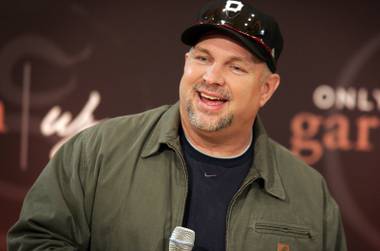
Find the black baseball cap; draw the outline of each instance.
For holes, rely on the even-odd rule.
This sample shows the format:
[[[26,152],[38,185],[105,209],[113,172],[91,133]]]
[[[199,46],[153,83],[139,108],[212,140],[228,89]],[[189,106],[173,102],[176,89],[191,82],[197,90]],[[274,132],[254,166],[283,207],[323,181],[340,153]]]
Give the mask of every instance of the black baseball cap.
[[[260,11],[244,0],[217,0],[209,3],[202,8],[197,18],[197,23],[187,28],[182,34],[181,39],[186,45],[194,46],[205,34],[216,33],[226,35],[239,42],[251,52],[266,63],[271,71],[275,73],[277,62],[283,47],[283,38],[278,23],[270,16]]]

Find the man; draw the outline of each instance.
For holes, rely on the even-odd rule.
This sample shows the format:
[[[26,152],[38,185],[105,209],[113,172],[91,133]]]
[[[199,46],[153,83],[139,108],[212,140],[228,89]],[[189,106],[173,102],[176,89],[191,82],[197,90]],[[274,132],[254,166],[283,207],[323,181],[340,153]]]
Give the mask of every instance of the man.
[[[266,250],[346,250],[344,237],[338,207],[330,195],[322,177],[268,137],[257,115],[258,111],[271,97],[280,83],[280,76],[276,73],[276,64],[282,49],[282,38],[278,25],[274,19],[256,9],[247,2],[229,0],[212,2],[203,9],[197,23],[183,32],[182,41],[192,47],[185,57],[184,73],[180,83],[180,104],[165,106],[139,114],[109,120],[79,134],[64,145],[43,171],[27,196],[19,220],[9,233],[9,250],[59,249],[64,250],[167,250],[170,234],[176,226],[183,226],[193,229],[196,233],[194,250]]]

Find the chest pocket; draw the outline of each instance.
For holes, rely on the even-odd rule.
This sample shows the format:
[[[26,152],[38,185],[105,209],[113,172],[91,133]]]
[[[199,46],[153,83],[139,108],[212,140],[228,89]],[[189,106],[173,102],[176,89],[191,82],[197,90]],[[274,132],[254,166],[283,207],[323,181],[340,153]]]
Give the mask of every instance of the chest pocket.
[[[312,239],[313,235],[310,229],[304,226],[277,223],[265,222],[256,222],[254,225],[254,230],[259,233],[267,234],[280,235],[292,237],[297,238],[308,239]]]
[[[278,251],[278,250],[285,251],[314,251],[321,250],[321,244],[317,233],[311,229],[311,226],[295,224],[278,222],[262,221],[256,221],[251,223],[249,228],[251,232],[250,242],[249,247],[244,250],[263,251],[267,251],[271,250]]]

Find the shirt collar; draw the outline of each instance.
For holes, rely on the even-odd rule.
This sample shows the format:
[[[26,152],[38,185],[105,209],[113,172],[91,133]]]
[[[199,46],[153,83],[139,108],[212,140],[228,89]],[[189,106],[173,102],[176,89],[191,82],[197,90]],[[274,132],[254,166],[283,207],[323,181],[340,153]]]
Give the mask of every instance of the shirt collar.
[[[253,140],[252,144],[254,144],[253,150],[254,152],[253,165],[243,183],[248,183],[255,179],[260,178],[264,180],[264,189],[270,194],[280,199],[285,200],[286,198],[285,192],[278,169],[279,167],[276,156],[276,153],[267,135],[264,127],[259,117],[257,115],[253,129]],[[173,105],[165,112],[164,112],[157,125],[150,136],[142,152],[142,157],[146,158],[157,153],[162,145],[170,145],[180,150],[178,131],[180,123],[179,104],[178,102]]]

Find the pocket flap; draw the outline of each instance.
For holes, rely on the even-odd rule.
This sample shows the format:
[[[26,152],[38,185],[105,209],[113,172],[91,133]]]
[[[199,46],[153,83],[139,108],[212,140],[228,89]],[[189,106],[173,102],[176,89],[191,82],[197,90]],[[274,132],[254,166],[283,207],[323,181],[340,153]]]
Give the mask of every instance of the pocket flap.
[[[298,238],[304,238],[311,239],[313,238],[313,234],[310,228],[309,227],[296,224],[292,224],[273,222],[257,222],[255,223],[254,224],[254,230],[259,233],[270,234],[289,236],[295,237]]]

